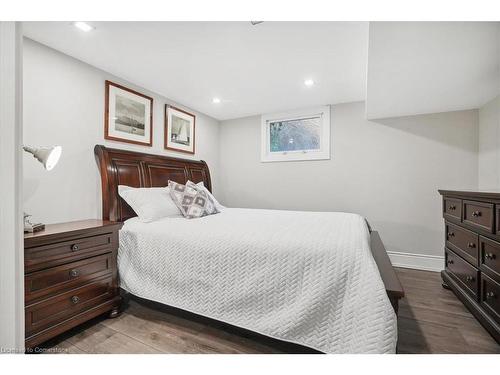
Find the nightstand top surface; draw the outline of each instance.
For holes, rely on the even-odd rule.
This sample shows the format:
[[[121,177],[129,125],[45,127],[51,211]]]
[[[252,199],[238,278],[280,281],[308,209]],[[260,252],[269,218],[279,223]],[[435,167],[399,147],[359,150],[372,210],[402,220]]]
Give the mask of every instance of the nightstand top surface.
[[[62,235],[76,234],[99,229],[104,230],[108,227],[118,227],[119,230],[124,223],[107,221],[96,219],[89,219],[87,220],[83,220],[52,224],[47,224],[44,230],[33,233],[24,233],[24,241],[25,247],[34,241],[51,238],[52,237],[56,238]]]

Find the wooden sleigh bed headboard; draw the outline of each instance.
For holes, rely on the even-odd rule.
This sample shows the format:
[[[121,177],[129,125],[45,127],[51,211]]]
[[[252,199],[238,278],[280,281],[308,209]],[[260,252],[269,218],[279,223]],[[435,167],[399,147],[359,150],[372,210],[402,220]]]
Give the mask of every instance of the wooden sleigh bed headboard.
[[[169,180],[184,184],[189,180],[197,183],[202,181],[208,190],[212,189],[209,169],[207,163],[203,161],[191,160],[110,148],[97,144],[94,149],[95,156],[100,170],[102,191],[102,219],[122,222],[137,215],[132,209],[118,194],[118,185],[125,185],[133,187],[167,187]]]

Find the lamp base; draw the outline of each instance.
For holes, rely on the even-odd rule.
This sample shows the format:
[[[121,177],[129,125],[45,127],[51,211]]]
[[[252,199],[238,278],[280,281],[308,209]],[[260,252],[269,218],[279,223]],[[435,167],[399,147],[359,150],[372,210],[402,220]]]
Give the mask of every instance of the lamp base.
[[[45,224],[39,223],[34,224],[30,223],[25,223],[24,228],[24,232],[27,233],[32,233],[41,231],[45,229]]]

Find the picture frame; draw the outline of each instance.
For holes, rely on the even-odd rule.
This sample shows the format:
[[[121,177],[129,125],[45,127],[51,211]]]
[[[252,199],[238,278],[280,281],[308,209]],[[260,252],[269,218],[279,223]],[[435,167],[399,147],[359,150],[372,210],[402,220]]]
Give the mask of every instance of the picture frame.
[[[152,147],[153,131],[153,98],[131,89],[113,82],[105,80],[105,130],[104,139],[147,146]]]
[[[195,136],[196,116],[186,111],[176,107],[166,104],[165,107],[165,118],[164,141],[164,149],[191,154],[195,154]]]

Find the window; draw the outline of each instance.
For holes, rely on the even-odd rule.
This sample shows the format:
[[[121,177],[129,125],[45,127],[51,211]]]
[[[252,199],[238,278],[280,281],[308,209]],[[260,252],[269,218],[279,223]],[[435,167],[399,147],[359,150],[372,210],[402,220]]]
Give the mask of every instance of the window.
[[[266,115],[262,115],[261,132],[261,162],[268,162],[330,159],[330,106],[325,106],[304,110],[294,111],[285,113]]]

